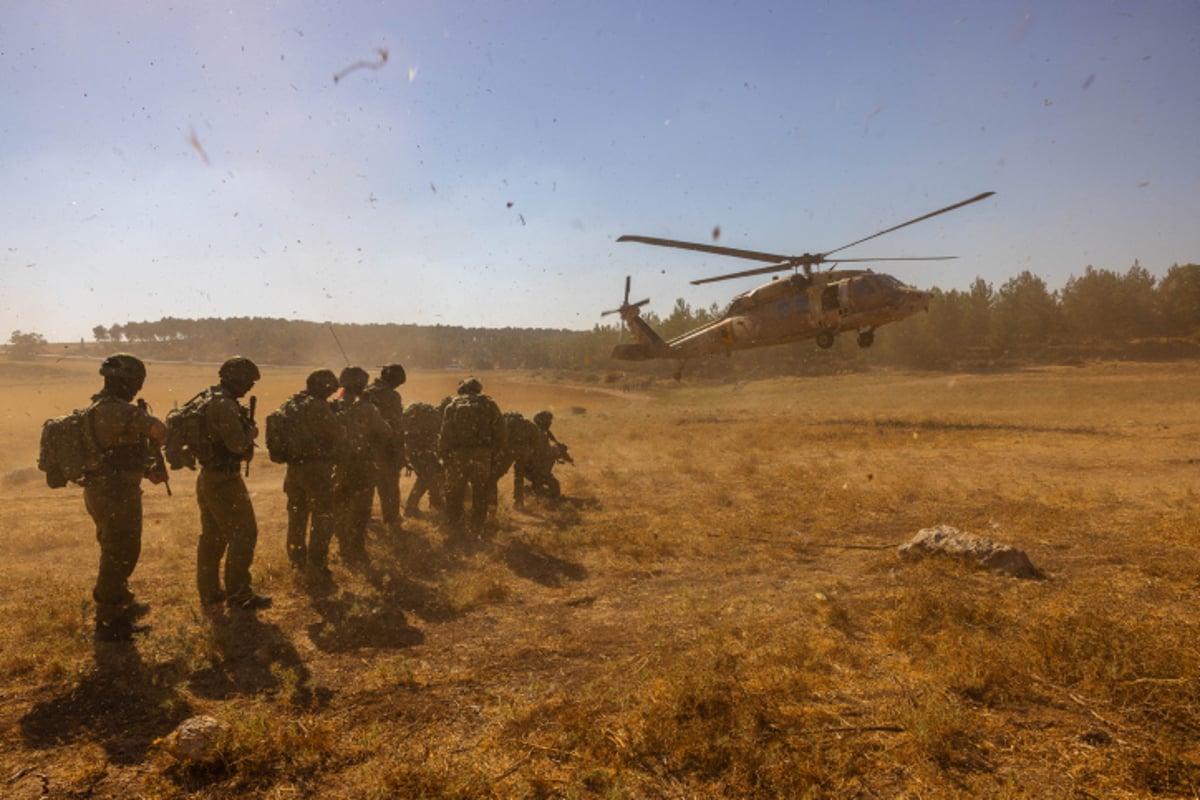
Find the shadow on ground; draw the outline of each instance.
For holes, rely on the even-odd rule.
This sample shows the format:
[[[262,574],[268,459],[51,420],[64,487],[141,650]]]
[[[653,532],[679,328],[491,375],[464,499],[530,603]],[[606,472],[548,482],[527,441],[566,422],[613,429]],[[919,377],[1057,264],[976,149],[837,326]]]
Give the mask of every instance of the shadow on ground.
[[[173,665],[165,664],[150,669],[143,661],[134,643],[99,643],[95,644],[95,668],[64,694],[35,704],[19,723],[26,745],[36,749],[47,749],[81,739],[100,742],[112,764],[130,765],[142,762],[153,742],[171,731],[193,712],[185,698],[174,688]]]

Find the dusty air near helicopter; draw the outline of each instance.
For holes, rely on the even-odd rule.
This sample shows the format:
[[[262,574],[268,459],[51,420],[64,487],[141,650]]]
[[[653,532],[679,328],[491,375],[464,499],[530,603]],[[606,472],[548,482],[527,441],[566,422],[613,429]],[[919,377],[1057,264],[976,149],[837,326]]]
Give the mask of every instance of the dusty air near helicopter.
[[[894,277],[866,269],[842,269],[814,270],[822,265],[857,262],[947,260],[956,256],[845,258],[832,256],[855,245],[984,199],[995,194],[989,191],[823,253],[791,256],[644,236],[621,236],[617,242],[631,241],[765,262],[769,265],[692,281],[692,285],[792,270],[791,277],[778,278],[735,297],[722,317],[670,340],[664,340],[640,317],[640,309],[649,299],[629,303],[630,279],[627,275],[623,305],[602,314],[618,313],[636,341],[615,346],[611,357],[625,360],[680,359],[774,345],[814,338],[820,348],[831,348],[838,333],[855,330],[860,348],[872,345],[876,328],[884,324],[901,320],[929,307],[930,293],[910,287]]]

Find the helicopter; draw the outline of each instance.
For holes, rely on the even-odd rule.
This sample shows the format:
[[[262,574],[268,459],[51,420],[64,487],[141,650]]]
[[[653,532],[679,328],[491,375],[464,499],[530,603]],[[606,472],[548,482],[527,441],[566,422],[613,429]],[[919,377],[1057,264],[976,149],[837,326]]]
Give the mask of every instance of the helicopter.
[[[721,318],[666,341],[640,316],[640,310],[650,299],[629,303],[631,278],[627,275],[623,303],[617,308],[604,311],[601,316],[617,313],[636,341],[615,346],[611,357],[631,361],[662,359],[686,360],[694,357],[789,343],[812,338],[822,350],[832,347],[839,332],[855,331],[860,348],[871,347],[877,327],[906,318],[928,308],[932,293],[911,287],[893,276],[864,269],[814,270],[822,265],[858,262],[949,260],[956,256],[845,258],[832,256],[855,245],[990,197],[995,193],[988,191],[823,253],[789,256],[706,244],[643,236],[622,235],[617,242],[635,242],[765,262],[766,266],[690,281],[695,285],[792,270],[793,275],[771,281],[734,297]]]

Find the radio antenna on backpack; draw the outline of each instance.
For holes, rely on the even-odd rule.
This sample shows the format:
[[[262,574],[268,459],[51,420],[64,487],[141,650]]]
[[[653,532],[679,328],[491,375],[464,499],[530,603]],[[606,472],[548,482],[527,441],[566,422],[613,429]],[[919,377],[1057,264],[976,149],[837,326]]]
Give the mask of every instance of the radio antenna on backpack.
[[[344,359],[347,366],[351,365],[350,360],[335,331],[332,322],[327,323],[328,328]]]

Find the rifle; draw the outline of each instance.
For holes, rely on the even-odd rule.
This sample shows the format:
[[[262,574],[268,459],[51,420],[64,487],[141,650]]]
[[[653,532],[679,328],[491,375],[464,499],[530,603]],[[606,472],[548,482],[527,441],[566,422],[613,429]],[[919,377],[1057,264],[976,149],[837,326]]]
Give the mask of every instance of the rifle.
[[[547,429],[546,434],[548,441],[554,444],[557,449],[555,461],[557,463],[569,464],[574,466],[575,462],[568,452],[568,447],[556,438],[552,432]]]
[[[253,395],[249,398],[249,421],[253,426],[256,411],[257,401],[257,397]],[[245,466],[245,476],[249,478],[250,470],[250,461],[253,456],[253,448],[256,446],[252,440],[250,456],[247,458]]]
[[[172,492],[169,479],[169,471],[166,465],[161,445],[149,438],[148,442],[152,451],[153,464],[151,470],[151,474],[161,475],[168,497],[172,496]],[[137,402],[137,406],[143,413],[148,415],[150,412],[148,405],[144,398],[139,398]]]

